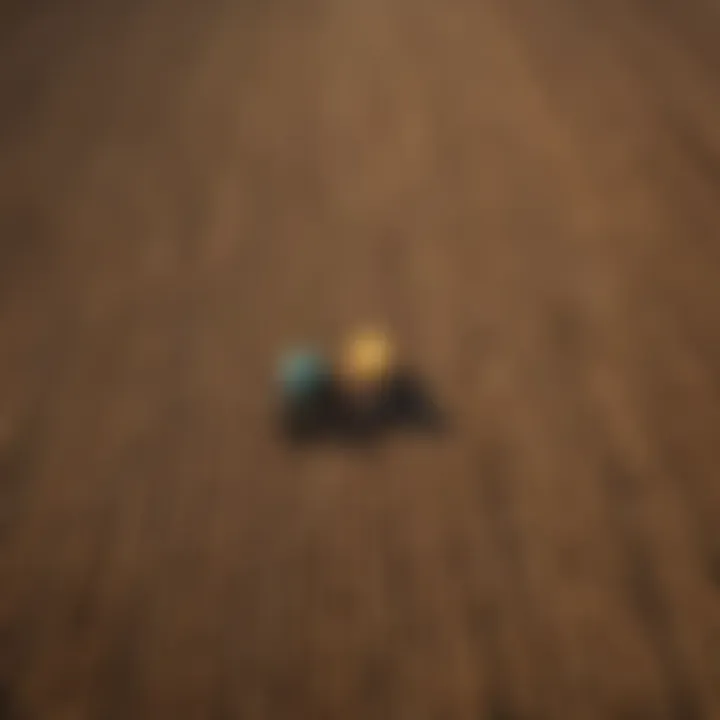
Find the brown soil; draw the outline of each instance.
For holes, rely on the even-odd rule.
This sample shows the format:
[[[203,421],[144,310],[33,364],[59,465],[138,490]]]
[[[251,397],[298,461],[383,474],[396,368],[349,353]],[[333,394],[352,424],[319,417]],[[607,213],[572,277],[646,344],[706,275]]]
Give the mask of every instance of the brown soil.
[[[265,0],[50,0],[3,7],[0,21],[0,717],[31,720],[290,719],[686,720],[720,718],[720,11],[711,0]],[[454,432],[436,441],[400,436],[374,449],[325,448],[294,454],[274,437],[272,372],[278,351],[297,340],[331,346],[355,324],[386,323],[454,416]]]

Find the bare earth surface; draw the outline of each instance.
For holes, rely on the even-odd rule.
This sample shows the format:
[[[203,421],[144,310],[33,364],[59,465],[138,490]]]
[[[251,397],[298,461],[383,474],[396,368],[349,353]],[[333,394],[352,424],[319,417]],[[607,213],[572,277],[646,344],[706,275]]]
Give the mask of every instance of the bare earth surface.
[[[720,718],[720,6],[712,0],[205,0],[68,0],[17,2],[0,10],[0,717],[4,720],[265,720],[546,720],[692,720]],[[402,436],[367,453],[335,448],[295,455],[273,436],[272,371],[281,347],[304,339],[332,347],[354,324],[385,322],[455,416],[455,432],[433,443]]]

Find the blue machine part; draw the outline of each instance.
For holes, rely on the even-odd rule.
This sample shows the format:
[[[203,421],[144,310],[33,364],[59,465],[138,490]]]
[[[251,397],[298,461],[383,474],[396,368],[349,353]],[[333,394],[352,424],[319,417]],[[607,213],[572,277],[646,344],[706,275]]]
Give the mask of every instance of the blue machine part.
[[[329,376],[328,363],[317,353],[310,350],[298,350],[287,354],[281,360],[279,366],[279,380],[282,393],[285,399],[295,402],[312,400],[327,381]]]

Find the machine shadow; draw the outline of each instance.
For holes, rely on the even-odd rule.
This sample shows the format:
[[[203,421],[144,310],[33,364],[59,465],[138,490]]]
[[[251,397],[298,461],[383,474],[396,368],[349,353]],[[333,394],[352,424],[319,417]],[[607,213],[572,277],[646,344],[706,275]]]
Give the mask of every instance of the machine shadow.
[[[361,448],[374,445],[398,433],[409,433],[429,438],[436,438],[447,433],[450,429],[449,419],[429,390],[426,382],[408,368],[397,372],[390,381],[376,404],[371,408],[361,410],[346,400],[334,382],[330,382],[310,408],[305,408],[302,415],[285,414],[282,424],[282,433],[285,439],[295,447],[315,446],[325,444],[334,444],[348,447]]]

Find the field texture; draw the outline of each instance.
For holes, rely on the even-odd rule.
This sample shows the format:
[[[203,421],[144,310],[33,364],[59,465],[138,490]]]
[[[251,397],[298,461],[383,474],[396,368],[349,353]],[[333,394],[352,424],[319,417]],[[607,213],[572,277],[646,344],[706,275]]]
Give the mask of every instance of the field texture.
[[[720,8],[714,0],[67,0],[16,2],[0,9],[0,719],[11,720],[713,720],[720,718]],[[403,435],[365,451],[338,446],[295,454],[274,437],[273,371],[278,351],[299,340],[332,348],[355,324],[385,323],[452,413],[454,431],[434,441]]]

